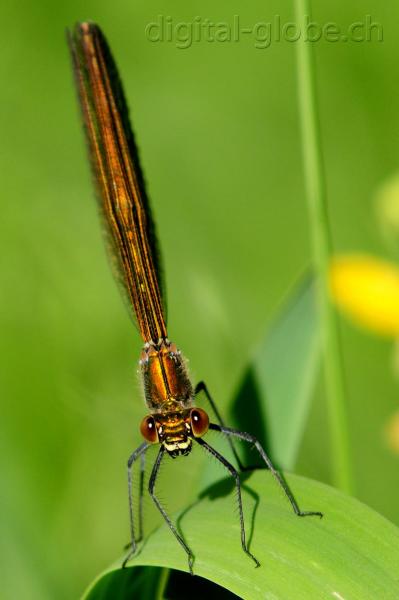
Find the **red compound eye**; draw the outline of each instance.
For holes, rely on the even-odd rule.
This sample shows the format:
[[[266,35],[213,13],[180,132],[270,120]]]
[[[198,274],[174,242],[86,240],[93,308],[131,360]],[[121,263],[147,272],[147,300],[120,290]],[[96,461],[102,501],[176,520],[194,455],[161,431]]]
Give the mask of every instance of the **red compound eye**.
[[[151,443],[156,443],[159,441],[158,437],[158,433],[155,421],[152,416],[146,416],[142,421],[140,425],[140,431],[145,440]]]
[[[195,437],[201,437],[207,433],[209,425],[209,418],[206,412],[199,408],[193,408],[190,413],[190,419],[191,429]]]

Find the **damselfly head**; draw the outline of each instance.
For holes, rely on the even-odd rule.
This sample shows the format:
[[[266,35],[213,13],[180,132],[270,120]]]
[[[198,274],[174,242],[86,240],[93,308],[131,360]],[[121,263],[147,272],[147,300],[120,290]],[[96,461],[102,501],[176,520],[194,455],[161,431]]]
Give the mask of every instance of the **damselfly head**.
[[[163,444],[168,453],[174,458],[179,455],[187,455],[191,449],[191,429],[187,427],[185,418],[187,411],[172,410],[174,411],[166,411],[149,415],[144,418],[141,423],[140,428],[141,433],[145,440],[153,444],[159,443]],[[171,403],[175,408],[177,403]]]
[[[192,438],[199,438],[207,433],[209,425],[209,417],[205,411],[196,407],[190,409],[181,411],[178,410],[161,412],[148,415],[143,419],[140,426],[140,430],[145,440],[153,444],[159,443],[163,444],[170,456],[174,458],[180,455],[186,456],[191,451],[192,443]]]

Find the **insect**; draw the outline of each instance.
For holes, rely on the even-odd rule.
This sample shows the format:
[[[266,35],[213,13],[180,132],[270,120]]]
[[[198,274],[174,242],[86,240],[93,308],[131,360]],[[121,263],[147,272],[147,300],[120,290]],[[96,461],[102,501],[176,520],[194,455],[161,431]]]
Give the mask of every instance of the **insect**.
[[[142,533],[142,483],[140,489],[138,539],[136,534],[133,505],[132,482],[132,469],[135,462],[140,461],[142,482],[145,453],[152,444],[160,445],[149,479],[148,489],[151,497],[175,537],[187,555],[189,571],[193,573],[193,554],[162,505],[155,492],[157,476],[165,455],[175,458],[189,455],[194,443],[200,445],[220,462],[234,479],[237,493],[242,549],[259,567],[259,562],[249,549],[246,538],[239,471],[204,439],[209,429],[226,434],[240,469],[242,466],[232,440],[238,438],[255,446],[260,456],[285,493],[296,515],[301,516],[315,515],[322,516],[319,512],[301,511],[290,489],[255,437],[248,433],[226,427],[216,405],[203,381],[194,387],[189,376],[184,357],[174,343],[169,341],[165,319],[159,259],[154,226],[128,114],[128,110],[120,78],[104,35],[95,23],[84,22],[77,25],[69,36],[69,42],[92,168],[102,214],[105,222],[116,272],[144,343],[139,362],[139,369],[149,414],[141,421],[140,430],[144,440],[128,459],[128,486],[131,542],[124,566],[135,552]],[[210,422],[208,414],[195,405],[195,398],[201,391],[205,394],[217,418],[217,423]]]

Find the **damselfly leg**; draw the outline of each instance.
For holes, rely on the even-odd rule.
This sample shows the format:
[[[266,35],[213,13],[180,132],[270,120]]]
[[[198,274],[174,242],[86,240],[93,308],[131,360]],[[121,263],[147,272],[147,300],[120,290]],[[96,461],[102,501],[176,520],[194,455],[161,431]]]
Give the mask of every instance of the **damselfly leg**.
[[[161,446],[149,480],[149,493],[155,504],[162,515],[172,533],[187,554],[188,564],[190,573],[193,574],[193,564],[194,558],[190,549],[182,537],[178,532],[176,528],[155,494],[155,485],[161,462],[165,452],[164,446]]]
[[[248,433],[216,424],[210,423],[208,428],[223,433],[229,438],[230,437],[241,439],[254,445],[262,459],[265,463],[267,467],[272,473],[274,477],[283,490],[291,505],[296,515],[301,517],[306,516],[319,516],[320,518],[324,515],[318,511],[302,511],[299,507],[287,483],[281,474],[273,465],[270,459],[259,442],[255,437]]]
[[[201,392],[203,392],[212,409],[217,420],[222,427],[225,427],[225,423],[213,398],[210,393],[206,384],[204,381],[201,381],[196,385],[194,393],[196,398]],[[238,466],[240,471],[249,470],[243,464],[231,438],[232,437],[227,437],[228,442]]]
[[[123,568],[126,564],[136,551],[137,547],[137,542],[142,538],[142,503],[143,489],[142,491],[144,476],[144,457],[146,451],[150,445],[149,443],[145,441],[132,453],[128,460],[127,470],[128,478],[128,492],[129,508],[130,528],[131,540],[129,546],[130,550],[123,562]],[[137,539],[135,535],[134,516],[133,501],[132,478],[132,470],[134,464],[139,457],[141,459],[140,463],[141,465],[140,476],[139,519],[139,535]]]
[[[259,562],[249,550],[247,545],[246,538],[244,518],[242,502],[241,487],[240,475],[230,462],[226,460],[223,456],[201,438],[195,440],[208,452],[213,456],[229,471],[230,475],[234,478],[236,487],[238,507],[239,509],[240,529],[241,533],[241,543],[243,551],[255,562],[256,567],[260,566]]]
[[[210,405],[218,422],[221,427],[226,427],[225,423],[221,415],[216,403],[211,395],[207,386],[204,381],[200,381],[195,388],[195,398],[202,392],[204,393],[206,398]],[[227,440],[231,449],[240,471],[244,472],[250,471],[264,467],[257,465],[244,465],[238,453],[233,440],[231,436],[227,436]]]
[[[140,467],[139,490],[138,515],[138,530],[137,543],[141,541],[143,537],[143,504],[144,488],[145,466],[145,459],[147,453],[143,452],[140,457]]]

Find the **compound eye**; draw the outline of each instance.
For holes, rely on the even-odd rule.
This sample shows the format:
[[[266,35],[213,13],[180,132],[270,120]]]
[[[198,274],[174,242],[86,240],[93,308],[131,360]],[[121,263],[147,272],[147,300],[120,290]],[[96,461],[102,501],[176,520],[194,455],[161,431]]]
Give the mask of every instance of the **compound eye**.
[[[151,443],[156,443],[159,441],[158,436],[158,432],[156,426],[155,419],[151,416],[146,416],[142,421],[140,425],[140,431],[145,440]]]
[[[209,426],[209,418],[206,412],[199,408],[193,408],[190,412],[190,417],[191,429],[195,437],[201,437],[207,433]]]

